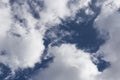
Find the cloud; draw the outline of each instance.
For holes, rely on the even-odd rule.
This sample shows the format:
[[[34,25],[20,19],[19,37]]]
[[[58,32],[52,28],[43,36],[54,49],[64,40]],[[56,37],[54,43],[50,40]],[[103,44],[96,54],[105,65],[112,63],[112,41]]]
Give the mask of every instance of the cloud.
[[[75,15],[78,10],[82,8],[87,7],[90,1],[91,0],[76,0],[76,2],[74,4],[72,0],[45,0],[43,1],[43,5],[44,5],[43,9],[39,9],[42,7],[40,5],[39,7],[35,1],[33,1],[30,3],[29,4],[27,0],[17,1],[13,0],[12,5],[8,2],[12,2],[8,0],[1,0],[0,3],[0,44],[0,62],[1,62],[9,66],[10,68],[15,70],[19,68],[23,68],[34,67],[35,63],[42,61],[40,59],[44,50],[44,43],[43,39],[45,32],[50,28],[47,26],[51,26],[50,27],[54,25],[59,24],[61,23],[60,18],[62,19],[66,19],[66,17],[72,17],[72,15]],[[37,18],[37,19],[32,15],[31,10],[30,4],[33,4],[35,10],[40,17],[41,18]],[[69,1],[71,1],[71,3],[70,4]],[[69,6],[68,5],[68,4],[69,2]]]
[[[45,0],[44,3],[44,9],[40,12],[41,18],[41,23],[44,24],[48,24],[54,26],[52,25],[59,24],[61,22],[60,19],[66,19],[68,17],[74,17],[76,13],[79,9],[81,9],[85,7],[86,7],[90,6],[88,5],[90,2],[90,0],[74,0],[76,1],[70,0]]]
[[[120,58],[120,53],[119,55],[120,49],[120,36],[119,38],[120,32],[120,13],[118,11],[118,7],[119,9],[120,5],[117,4],[120,4],[118,0],[107,0],[104,5],[107,5],[105,7],[103,6],[102,10],[100,14],[97,18],[95,22],[95,28],[97,28],[100,32],[101,36],[102,34],[101,38],[104,34],[106,38],[107,36],[108,38],[105,44],[101,46],[98,52],[96,53],[101,54],[101,52],[104,56],[104,60],[109,61],[111,65],[110,67],[103,71],[102,76],[101,74],[101,79],[104,80],[119,80],[120,78],[119,73],[120,75],[120,62],[119,64]],[[109,34],[106,34],[107,33]]]
[[[0,19],[0,43],[2,43],[4,37],[5,37],[7,30],[8,30],[11,23],[11,19],[10,21],[11,15],[9,14],[10,12],[10,7],[2,0],[0,2],[0,16],[1,14]],[[0,46],[1,48],[1,44]],[[5,1],[6,1],[7,0],[5,0]]]
[[[48,68],[42,69],[33,77],[33,80],[40,80],[38,79],[47,80],[97,80],[97,76],[101,74],[100,73],[97,68],[96,65],[95,65],[92,63],[90,54],[76,48],[75,45],[69,44],[62,44],[62,45],[58,47],[59,46],[50,47],[48,51],[50,56],[51,55],[54,56],[54,60],[53,63],[49,64]]]
[[[31,31],[30,33],[26,35],[22,35],[22,37],[16,37],[13,35],[9,35],[5,38],[4,45],[3,49],[6,54],[5,55],[1,55],[0,57],[0,61],[4,63],[9,65],[9,67],[11,67],[13,69],[21,68],[34,67],[34,64],[40,61],[41,54],[44,52],[41,52],[45,49],[44,48],[42,37],[39,35],[37,34],[40,34],[34,31]]]
[[[14,7],[11,7],[9,3],[9,1],[1,1],[0,4],[0,36],[0,55],[0,62],[6,64],[4,65],[8,65],[12,70],[15,70],[19,68],[23,68],[34,67],[35,63],[40,62],[40,58],[42,54],[44,49],[43,40],[43,35],[42,31],[37,30],[35,29],[35,25],[37,22],[34,18],[33,19],[27,11],[25,6],[24,5],[24,9],[20,7],[17,3],[13,5]],[[22,25],[24,24],[17,21],[19,20],[14,20],[14,18],[15,14],[18,18],[19,15],[19,19],[23,20],[25,17],[26,23],[28,25]],[[12,13],[11,8],[14,9]],[[20,10],[22,12],[17,11],[18,10],[16,9]],[[15,7],[18,7],[17,9]],[[16,12],[14,13],[15,10]],[[20,16],[23,15],[22,17]]]

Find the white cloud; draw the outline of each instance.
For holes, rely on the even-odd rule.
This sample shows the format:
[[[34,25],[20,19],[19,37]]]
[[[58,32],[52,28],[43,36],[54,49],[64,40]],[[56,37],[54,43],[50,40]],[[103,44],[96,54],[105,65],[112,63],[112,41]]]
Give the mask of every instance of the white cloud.
[[[9,3],[5,1],[6,2],[0,2],[0,20],[0,49],[1,53],[0,54],[2,54],[3,51],[6,54],[2,55],[0,55],[0,62],[4,63],[4,64],[9,66],[12,70],[15,70],[19,68],[23,68],[34,67],[35,63],[40,62],[40,58],[42,54],[44,49],[43,40],[43,32],[38,30],[36,30],[34,29],[37,22],[31,15],[30,17],[30,13],[28,13],[25,6],[22,8],[18,5],[16,4],[12,6],[17,7],[17,8],[18,9],[15,8],[15,12],[12,12]],[[17,20],[14,21],[13,16],[14,18],[14,14],[18,15],[21,19],[26,18],[24,19],[28,22],[26,26],[21,24],[17,22]],[[19,11],[17,12],[17,9],[19,10],[21,11],[19,14]],[[19,36],[16,36],[17,35]]]
[[[58,46],[54,47],[50,47],[49,50],[49,54],[54,56],[55,57],[53,63],[49,64],[48,68],[44,69],[41,69],[38,74],[34,76],[33,80],[41,80],[39,79],[46,80],[98,80],[97,77],[97,76],[101,74],[100,73],[97,69],[96,65],[93,64],[90,57],[90,54],[76,48],[75,45],[67,44],[62,44],[61,46],[57,47]]]
[[[99,52],[98,50],[98,54],[101,53],[105,54],[104,55],[104,58],[105,60],[110,62],[111,64],[111,66],[103,71],[102,75],[100,76],[102,80],[119,80],[120,78],[119,73],[120,75],[120,62],[119,64],[120,58],[120,35],[119,37],[120,33],[120,13],[118,12],[117,11],[120,6],[120,5],[117,4],[120,4],[119,1],[120,0],[109,0],[105,3],[110,3],[105,6],[107,7],[103,7],[101,12],[99,16],[97,18],[95,22],[95,27],[99,30],[102,35],[104,35],[104,32],[108,32],[108,35],[104,37],[108,37],[108,39],[104,45],[100,47]]]
[[[88,3],[90,3],[90,0],[76,0],[76,3],[74,0],[44,0],[44,4],[45,6],[42,11],[39,12],[40,17],[41,16],[38,20],[33,17],[29,12],[29,7],[27,3],[28,2],[24,2],[24,5],[21,6],[17,4],[17,3],[13,5],[14,9],[14,11],[10,11],[11,9],[8,0],[1,0],[0,3],[0,51],[4,51],[8,54],[2,55],[0,55],[0,62],[1,62],[7,65],[11,68],[14,69],[23,68],[34,67],[35,63],[40,62],[40,58],[43,52],[44,48],[43,41],[43,37],[45,32],[48,28],[48,24],[51,26],[61,23],[59,18],[66,19],[66,17],[74,17],[74,16],[79,9],[83,8],[88,7]],[[120,6],[120,1],[118,0],[104,0],[103,5],[101,1],[100,5],[102,4],[102,9],[100,14],[97,18],[95,22],[95,27],[100,31],[102,35],[104,35],[104,31],[109,33],[109,39],[104,45],[99,48],[98,55],[100,52],[104,52],[104,59],[110,62],[112,66],[108,68],[101,73],[98,71],[96,65],[93,64],[90,58],[90,54],[83,51],[79,50],[74,46],[76,45],[64,44],[59,47],[50,47],[49,52],[51,54],[55,56],[54,62],[50,64],[48,68],[40,70],[38,74],[34,76],[34,80],[40,80],[38,79],[47,80],[99,80],[119,80],[120,78],[119,76],[120,72],[119,68],[120,66],[120,62],[119,64],[120,59],[119,55],[120,49],[120,36],[119,38],[120,30],[120,15],[117,11]],[[26,21],[26,25],[21,24],[16,21],[14,21],[13,17],[14,15],[18,15],[20,19],[25,19]],[[88,9],[90,8],[86,8],[86,13],[89,14],[94,14]],[[36,24],[39,28],[39,30],[35,30]],[[17,34],[21,36],[22,37],[17,37],[13,34]],[[68,3],[70,2],[71,1],[71,2],[68,7]]]
[[[74,5],[74,3],[69,4],[73,7],[68,7],[68,2],[71,0],[44,0],[44,8],[40,11],[38,11],[40,16],[40,19],[36,19],[31,15],[30,10],[31,10],[26,0],[24,0],[23,4],[21,5],[16,2],[10,6],[9,1],[10,0],[1,0],[0,3],[0,51],[5,51],[6,54],[4,55],[0,55],[0,62],[1,62],[7,65],[13,69],[22,68],[33,67],[35,63],[40,61],[40,58],[44,49],[43,41],[43,37],[45,32],[48,28],[48,24],[51,25],[55,25],[60,23],[60,19],[59,18],[65,19],[67,17],[71,17],[69,16],[75,15],[78,9],[82,8],[87,7],[90,0],[75,0],[77,1]],[[39,30],[34,29],[37,25],[39,28]],[[18,21],[16,18],[15,20],[15,16],[19,19]],[[22,21],[20,22],[19,20],[24,20],[22,23]],[[20,36],[18,37],[14,36],[16,35]],[[77,2],[77,6],[76,4]],[[36,8],[38,8],[37,6]],[[46,26],[47,24],[47,28]],[[2,54],[1,52],[0,54]]]
[[[67,9],[67,4],[68,0],[46,0],[44,1],[45,5],[44,3],[45,7],[44,8],[40,13],[41,17],[41,20],[40,20],[42,24],[46,24],[45,25],[47,24],[52,25],[58,23],[56,24],[60,23],[60,19],[58,18],[62,18],[65,17],[65,16],[70,14],[68,7]]]
[[[10,12],[10,7],[7,5],[9,4],[7,4],[3,1],[1,0],[0,3],[0,43],[2,43],[4,37],[5,37],[7,30],[9,30],[10,25],[11,23],[11,19],[10,21],[11,15],[9,14]],[[5,1],[6,1],[7,0],[5,0]],[[0,46],[1,46],[1,45],[0,44]]]
[[[43,41],[41,36],[40,36],[38,32],[32,31],[28,34],[24,35],[21,36],[23,37],[16,37],[13,35],[9,35],[5,38],[3,50],[8,54],[4,55],[1,55],[0,57],[0,61],[4,63],[9,65],[9,67],[11,67],[13,69],[21,68],[34,67],[34,64],[40,61],[40,58],[42,53],[44,49]]]
[[[115,12],[113,11],[116,11],[120,6],[120,1],[118,0],[104,0],[106,1],[102,1],[97,4],[100,4],[101,6],[101,13],[103,13],[99,15],[103,15],[105,17],[113,13]]]
[[[67,18],[65,17],[74,17],[77,11],[82,8],[87,7],[88,7],[88,5],[90,2],[90,0],[75,0],[77,1],[69,0],[46,0],[44,1],[45,5],[44,3],[45,6],[43,10],[43,11],[40,12],[41,18],[41,22],[42,24],[46,24],[53,25],[61,23],[60,22],[60,18],[65,19]]]
[[[34,80],[40,80],[38,79],[49,80],[47,79],[52,80],[119,80],[120,78],[119,76],[120,72],[119,68],[120,66],[119,62],[120,60],[119,54],[120,50],[120,36],[119,38],[120,30],[120,22],[119,24],[120,18],[120,13],[118,12],[117,11],[120,6],[120,4],[119,0],[107,0],[102,3],[100,3],[100,5],[102,4],[102,9],[100,14],[97,18],[95,22],[95,26],[100,32],[103,37],[105,31],[109,33],[109,38],[105,44],[101,46],[98,52],[97,52],[98,54],[102,52],[104,53],[104,58],[105,60],[110,62],[111,64],[111,66],[103,71],[104,72],[100,73],[90,59],[90,55],[82,51],[75,48],[75,46],[71,45],[65,45],[65,44],[59,47],[53,47],[49,49],[49,52],[53,55],[55,56],[54,62],[50,64],[48,68],[40,70],[40,71],[35,77],[34,75]],[[54,10],[55,12],[57,8],[51,7],[50,11],[49,9],[47,10],[49,14],[49,10],[51,13],[54,8],[53,14],[52,12],[51,14],[52,18],[52,20],[50,16],[46,18],[47,20],[53,21],[58,20],[58,24],[59,22],[59,17],[64,19],[64,16],[68,15],[70,13],[59,14],[59,10],[57,14],[54,13]],[[71,10],[77,10],[75,5],[72,5],[73,9],[72,7],[70,11],[66,6],[64,6],[65,10],[67,10],[71,12]],[[66,12],[63,10],[61,10],[61,12]],[[108,35],[106,36],[105,34],[105,37],[108,37]],[[63,3],[66,4],[66,3],[67,2]],[[49,6],[48,3],[47,5]],[[46,12],[46,14],[45,17],[47,14]],[[52,17],[55,16],[57,17]],[[50,21],[45,21],[48,22]],[[75,6],[75,8],[73,7]],[[84,1],[83,2],[84,4]]]

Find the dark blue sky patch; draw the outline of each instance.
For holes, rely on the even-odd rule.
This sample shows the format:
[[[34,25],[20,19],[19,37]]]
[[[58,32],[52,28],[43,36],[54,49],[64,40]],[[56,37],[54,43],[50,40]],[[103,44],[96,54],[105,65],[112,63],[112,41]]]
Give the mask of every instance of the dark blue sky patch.
[[[97,57],[98,61],[99,62],[95,62],[93,61],[94,64],[97,65],[98,70],[102,72],[107,68],[111,66],[110,62],[104,60],[103,57],[105,56],[101,56],[101,55]]]
[[[78,12],[76,15],[74,20],[71,20],[71,18],[69,18],[65,20],[61,20],[62,22],[63,23],[59,25],[50,29],[46,32],[46,35],[44,39],[45,43],[44,41],[45,46],[48,46],[52,41],[53,45],[60,45],[62,43],[69,43],[76,44],[78,48],[82,49],[86,49],[85,50],[92,53],[97,51],[99,49],[100,45],[102,45],[105,41],[105,39],[101,37],[97,37],[99,36],[99,32],[97,32],[97,30],[93,27],[94,21],[99,14],[100,12],[100,8],[95,6],[96,1],[95,0],[91,0],[93,1],[89,4],[90,9],[94,12],[94,15],[86,15],[85,10],[87,9],[82,9],[79,11]],[[55,38],[53,38],[50,36],[50,32],[51,33],[53,32],[59,37]],[[77,23],[76,23],[79,18],[80,18],[84,21]],[[55,39],[60,38],[61,36],[61,39],[60,39],[54,43],[53,42]],[[67,32],[71,34],[72,35],[66,35],[65,33]],[[57,30],[56,28],[57,26]]]
[[[53,32],[54,31],[55,31],[54,33],[58,36],[59,39],[61,36],[61,39],[54,43],[52,43],[56,45],[58,44],[65,43],[69,43],[76,44],[78,48],[88,50],[88,52],[95,52],[99,49],[100,45],[104,43],[105,40],[102,38],[98,37],[98,33],[94,27],[93,26],[94,21],[95,17],[96,16],[88,16],[84,14],[84,11],[81,11],[81,13],[77,14],[75,20],[71,20],[69,19],[65,21],[63,21],[61,22],[63,23],[58,26],[57,27],[58,30],[56,30],[55,26],[54,28],[47,31],[46,33],[48,36],[48,34]],[[54,39],[50,37],[46,36],[45,41],[45,45],[47,45],[52,42],[54,41]],[[76,21],[78,17],[82,17],[84,20],[84,22],[76,23]],[[67,33],[66,32],[70,33],[70,35],[67,35],[63,33],[63,32]],[[61,32],[62,31],[62,34]],[[64,35],[66,36],[63,36]]]
[[[100,46],[105,43],[106,39],[102,37],[99,36],[99,32],[94,28],[94,21],[99,13],[101,11],[98,11],[101,8],[94,8],[94,5],[89,4],[92,8],[93,6],[93,11],[97,11],[99,12],[96,12],[93,16],[87,15],[85,13],[84,9],[79,11],[77,15],[76,13],[76,16],[74,20],[69,19],[69,18],[66,20],[61,20],[62,22],[63,23],[50,29],[46,32],[46,35],[44,39],[45,42],[44,43],[46,47],[51,43],[52,43],[52,46],[58,46],[64,43],[67,43],[76,44],[77,48],[82,49],[86,51],[91,53],[95,53],[98,49],[99,51]],[[100,58],[98,58],[99,62],[100,63],[96,64],[98,68],[99,71],[103,71],[105,69],[110,66],[110,63]],[[79,17],[83,18],[84,20],[83,22],[77,23],[76,22]],[[53,33],[54,31],[54,33],[57,37],[56,38],[52,37],[52,34],[50,33]],[[70,33],[70,35],[65,34],[67,33]]]
[[[5,80],[5,78],[9,76],[10,74],[11,76],[11,72],[10,68],[9,68],[3,64],[1,62],[0,64],[0,80]]]
[[[106,40],[101,37],[97,37],[99,36],[99,32],[93,27],[94,21],[97,16],[100,12],[100,8],[99,8],[95,6],[96,0],[92,0],[92,2],[93,3],[89,4],[91,11],[92,9],[94,13],[95,11],[94,15],[86,15],[85,13],[85,9],[81,9],[76,15],[74,20],[70,20],[72,19],[70,18],[63,20],[61,18],[62,24],[59,25],[52,28],[47,31],[45,36],[44,39],[44,44],[46,49],[45,50],[42,57],[42,62],[40,63],[36,63],[34,68],[21,69],[17,70],[15,76],[13,77],[14,76],[9,77],[9,79],[7,80],[28,80],[31,76],[32,75],[41,69],[43,69],[49,67],[49,63],[52,63],[54,59],[53,57],[47,57],[47,59],[44,59],[45,55],[46,57],[48,45],[52,43],[53,46],[57,46],[63,44],[63,43],[67,43],[76,44],[77,48],[82,49],[88,52],[92,53],[96,52],[99,48]],[[29,4],[31,15],[36,19],[40,19],[39,11],[43,9],[41,8],[44,8],[43,1],[41,0],[27,0],[28,5]],[[105,69],[110,66],[110,63],[106,61],[99,57],[98,56],[99,63],[93,63],[97,65],[99,71],[103,71]],[[3,73],[4,74],[0,75],[0,79],[3,80],[8,76],[10,75],[11,71],[8,67],[2,64],[0,64],[0,66],[2,70]],[[17,4],[22,5],[24,4],[23,2],[25,1],[21,0],[9,0],[11,5],[11,6],[15,3],[19,3]],[[24,19],[18,18],[20,17],[16,15],[15,18],[17,20],[21,23],[27,23]],[[77,23],[75,22],[79,19],[77,18],[82,18],[83,20],[83,22]],[[48,34],[53,32],[56,36],[57,37],[53,37],[52,34]],[[18,37],[19,37],[22,35],[16,34],[12,34]],[[36,6],[37,8],[39,5],[40,9],[38,10],[36,10]],[[1,54],[5,54],[4,52]]]
[[[97,35],[98,37],[98,35],[96,31],[93,27],[93,20],[90,21],[86,23],[85,21],[85,23],[77,24],[75,22],[65,23],[67,26],[62,25],[64,26],[60,27],[68,31],[73,31],[74,33],[69,36],[71,38],[66,37],[68,38],[64,37],[63,40],[66,42],[71,43],[75,44],[74,43],[76,44],[78,48],[84,49],[88,49],[91,51],[89,52],[94,52],[98,50],[100,45],[104,42],[102,39],[98,39]]]
[[[110,62],[108,62],[99,58],[98,61],[99,59],[99,63],[97,65],[96,63],[98,70],[102,72],[103,71],[107,68],[110,67]]]

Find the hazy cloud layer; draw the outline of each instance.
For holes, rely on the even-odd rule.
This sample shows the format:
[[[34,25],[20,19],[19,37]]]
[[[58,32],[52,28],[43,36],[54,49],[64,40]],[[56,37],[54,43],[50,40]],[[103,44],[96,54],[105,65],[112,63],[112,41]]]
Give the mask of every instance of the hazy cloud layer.
[[[110,0],[106,1],[102,8],[102,10],[100,14],[97,18],[95,22],[96,25],[95,26],[100,32],[102,36],[101,37],[104,35],[108,39],[104,45],[100,47],[100,51],[99,49],[98,54],[101,54],[101,52],[103,56],[104,54],[104,58],[105,60],[110,62],[111,64],[111,66],[104,71],[101,76],[102,80],[119,80],[120,78],[119,73],[120,75],[120,65],[119,60],[120,62],[120,57],[119,53],[120,51],[120,35],[119,37],[120,33],[120,12],[119,14],[118,10],[120,6],[120,4],[119,0]]]

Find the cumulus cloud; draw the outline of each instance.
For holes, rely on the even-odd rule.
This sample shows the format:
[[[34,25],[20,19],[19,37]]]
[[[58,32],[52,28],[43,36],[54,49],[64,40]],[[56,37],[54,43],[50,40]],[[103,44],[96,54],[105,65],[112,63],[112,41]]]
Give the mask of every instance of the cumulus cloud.
[[[17,68],[21,68],[34,67],[34,65],[35,63],[40,61],[40,59],[42,52],[44,49],[42,37],[39,35],[37,34],[40,34],[34,31],[31,31],[30,33],[26,35],[22,35],[22,37],[16,37],[13,35],[9,35],[5,38],[3,50],[5,51],[3,52],[7,54],[3,55],[0,56],[0,61],[4,63],[9,65],[10,67],[14,69],[15,67],[15,69]]]
[[[49,28],[53,26],[61,23],[60,19],[65,19],[68,17],[73,17],[73,19],[75,15],[79,9],[86,8],[85,13],[88,15],[93,15],[94,13],[88,7],[91,0],[44,0],[43,2],[44,6],[42,10],[39,10],[38,6],[34,9],[38,10],[38,15],[41,17],[36,19],[32,16],[30,12],[31,8],[27,2],[27,0],[23,0],[22,5],[18,4],[17,2],[11,5],[10,7],[9,0],[1,0],[0,3],[0,52],[0,62],[5,64],[9,66],[11,69],[15,70],[19,68],[23,68],[34,67],[35,63],[40,62],[41,62],[40,58],[45,48],[43,42],[44,44],[43,38],[45,33]],[[34,80],[40,80],[38,79],[47,80],[99,80],[119,80],[120,78],[119,76],[120,72],[119,68],[120,66],[119,62],[120,60],[119,54],[120,50],[120,40],[119,36],[120,32],[120,13],[117,11],[120,7],[120,1],[118,0],[106,0],[102,2],[95,4],[97,5],[101,5],[101,12],[100,14],[95,21],[95,28],[97,28],[102,36],[108,37],[108,39],[105,44],[101,46],[97,54],[99,54],[103,53],[104,55],[104,60],[111,62],[111,66],[103,71],[104,72],[99,72],[96,66],[92,62],[90,54],[76,48],[75,45],[68,44],[64,44],[60,46],[49,47],[48,51],[50,55],[54,56],[54,60],[53,63],[49,64],[49,68],[41,69],[38,73],[38,74],[34,76]],[[105,32],[109,33],[106,36]]]
[[[53,55],[55,56],[54,61],[54,62],[50,64],[48,68],[41,70],[40,71],[34,78],[35,80],[39,80],[40,78],[44,80],[49,80],[47,79],[54,80],[91,80],[119,80],[120,78],[119,76],[120,72],[119,68],[120,66],[119,62],[120,60],[119,54],[120,50],[119,51],[120,47],[119,45],[120,41],[119,35],[120,33],[120,22],[119,24],[120,18],[120,14],[118,11],[119,7],[120,9],[120,4],[119,0],[107,0],[102,3],[102,6],[100,2],[101,8],[101,12],[98,16],[95,21],[95,28],[96,28],[100,31],[101,37],[107,37],[108,39],[105,44],[101,46],[97,53],[97,54],[101,54],[101,52],[104,56],[104,60],[105,60],[111,63],[111,66],[103,71],[104,72],[99,73],[97,70],[96,66],[92,63],[90,59],[90,55],[88,53],[86,56],[86,53],[80,50],[78,50],[74,47],[76,46],[68,45],[63,45],[59,47],[53,47],[49,49],[49,52]],[[91,68],[92,72],[88,70]],[[86,62],[87,64],[87,65],[85,64]],[[90,75],[92,74],[92,76]],[[94,77],[93,75],[94,73]],[[107,33],[109,34],[106,34]],[[89,57],[86,57],[87,56]]]
[[[104,45],[100,47],[99,51],[96,53],[101,54],[101,52],[104,56],[104,60],[109,61],[111,64],[111,66],[105,70],[103,72],[101,76],[101,79],[104,80],[119,80],[120,78],[119,73],[120,75],[120,62],[119,64],[120,58],[120,53],[119,55],[120,49],[120,35],[119,37],[120,33],[120,13],[118,11],[119,6],[120,8],[120,4],[119,0],[107,0],[103,6],[102,10],[100,14],[97,18],[95,22],[95,27],[99,30],[101,35],[102,35],[101,38],[104,34],[106,38],[107,36],[108,38],[108,39]],[[105,33],[107,32],[108,34],[106,35]]]
[[[9,1],[1,1],[0,4],[0,36],[0,55],[0,62],[1,62],[7,65],[12,69],[14,70],[20,68],[34,67],[34,64],[40,61],[40,58],[42,54],[44,49],[43,40],[43,36],[42,32],[34,29],[35,27],[35,23],[36,21],[28,14],[27,10],[25,11],[26,8],[22,10],[22,8],[19,9],[20,6],[19,6],[16,4],[12,5],[15,7],[19,7],[15,10],[16,12],[13,14],[10,13],[12,13],[10,3],[9,5]],[[20,17],[22,20],[22,18],[27,17],[27,18],[24,19],[27,20],[28,24],[29,27],[28,27],[17,22],[17,20],[14,20],[14,14]],[[21,11],[21,14],[18,12],[17,11],[17,9]],[[19,16],[24,15],[21,17]]]
[[[10,5],[9,1],[10,2],[9,0],[1,0],[0,3],[0,44],[0,62],[1,62],[7,65],[13,69],[32,67],[33,67],[35,63],[40,62],[40,58],[42,54],[44,49],[44,44],[43,46],[44,40],[43,42],[44,33],[45,33],[47,29],[49,29],[48,25],[51,26],[55,25],[60,23],[60,18],[65,19],[66,17],[70,17],[73,15],[75,15],[78,10],[82,8],[87,7],[90,2],[90,0],[77,0],[74,2],[71,0],[44,0],[43,3],[44,6],[43,9],[39,10],[41,7],[41,6],[36,5],[35,1],[31,1],[29,4],[27,0],[24,0],[20,1],[14,0]],[[34,8],[32,9],[35,9],[40,17],[36,19],[33,15],[32,16],[30,4],[34,4]]]
[[[97,77],[97,76],[101,74],[100,73],[97,69],[96,65],[95,65],[92,63],[90,54],[76,48],[75,45],[67,44],[62,44],[62,45],[58,47],[59,46],[50,47],[48,51],[50,56],[51,55],[54,56],[54,59],[53,63],[49,64],[48,68],[44,69],[41,69],[38,74],[34,76],[33,80],[41,80],[39,79],[46,80],[98,80]]]

